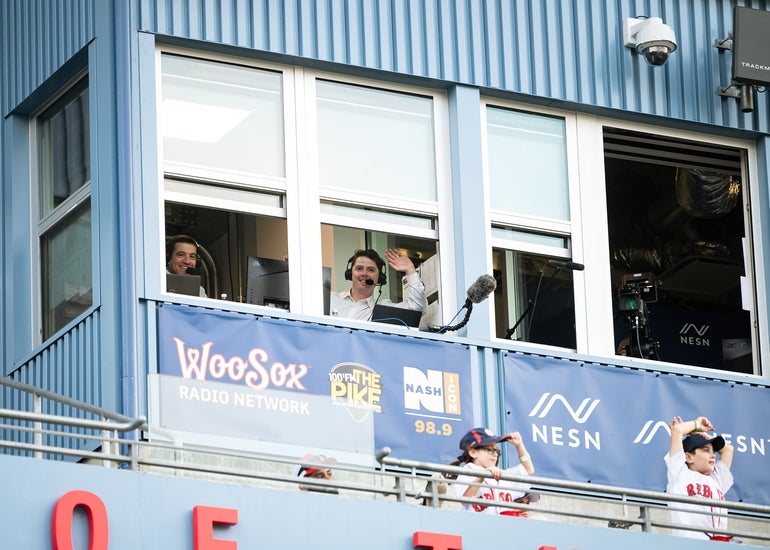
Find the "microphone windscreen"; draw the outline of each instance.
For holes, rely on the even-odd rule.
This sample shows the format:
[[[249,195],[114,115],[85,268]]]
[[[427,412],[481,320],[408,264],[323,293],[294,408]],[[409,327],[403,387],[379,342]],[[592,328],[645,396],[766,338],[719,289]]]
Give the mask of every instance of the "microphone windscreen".
[[[375,284],[373,280],[371,279],[366,279],[365,282],[365,284],[369,286],[373,286]]]
[[[485,274],[481,276],[468,288],[467,293],[468,298],[474,303],[479,303],[486,299],[496,288],[496,281],[493,276]]]

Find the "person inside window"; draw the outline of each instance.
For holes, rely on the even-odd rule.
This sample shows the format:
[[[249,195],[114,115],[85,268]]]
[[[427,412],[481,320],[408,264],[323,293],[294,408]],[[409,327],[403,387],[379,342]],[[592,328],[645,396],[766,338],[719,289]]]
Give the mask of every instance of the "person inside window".
[[[168,240],[166,246],[166,259],[167,263],[166,268],[168,273],[182,275],[197,275],[197,269],[199,253],[199,246],[196,240],[187,235],[176,235]],[[200,297],[208,297],[205,291],[201,285],[199,292]]]
[[[331,294],[330,315],[359,320],[370,320],[375,303],[379,303],[426,312],[428,304],[425,294],[425,287],[411,259],[406,255],[395,249],[388,249],[385,254],[388,266],[397,271],[405,273],[403,285],[403,302],[395,303],[388,299],[381,299],[379,291],[375,297],[375,289],[386,283],[385,266],[386,262],[374,249],[356,250],[348,261],[344,279],[351,281],[351,288],[347,291]]]

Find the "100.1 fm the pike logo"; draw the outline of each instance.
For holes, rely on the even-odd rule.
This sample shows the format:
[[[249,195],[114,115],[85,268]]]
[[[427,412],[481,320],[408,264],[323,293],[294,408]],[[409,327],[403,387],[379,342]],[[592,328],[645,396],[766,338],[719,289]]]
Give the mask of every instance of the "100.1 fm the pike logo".
[[[355,420],[360,421],[367,417],[370,412],[382,413],[382,390],[381,375],[369,367],[358,363],[342,363],[334,366],[329,373],[331,403],[346,407]]]

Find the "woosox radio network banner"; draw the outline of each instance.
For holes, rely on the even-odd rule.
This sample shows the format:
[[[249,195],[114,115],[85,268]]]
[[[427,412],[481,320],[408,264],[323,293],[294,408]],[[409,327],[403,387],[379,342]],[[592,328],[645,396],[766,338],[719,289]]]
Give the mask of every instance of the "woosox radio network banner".
[[[151,402],[150,422],[189,442],[300,456],[311,451],[326,452],[349,462],[372,463],[375,451],[387,445],[396,457],[435,462],[449,462],[458,455],[457,444],[464,433],[473,427],[468,348],[461,345],[255,316],[165,304],[159,311],[159,374],[150,376]]]

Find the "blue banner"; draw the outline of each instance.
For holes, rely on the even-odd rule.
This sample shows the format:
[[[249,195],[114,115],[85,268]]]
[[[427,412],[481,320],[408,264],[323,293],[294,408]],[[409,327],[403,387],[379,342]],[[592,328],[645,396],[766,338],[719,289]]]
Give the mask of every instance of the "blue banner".
[[[770,411],[768,388],[595,364],[509,353],[504,360],[506,417],[507,431],[520,431],[536,466],[536,475],[561,479],[657,491],[666,490],[666,471],[663,458],[669,449],[670,437],[669,424],[675,415],[690,420],[700,415],[708,417],[721,435],[736,448],[732,468],[736,483],[727,494],[728,500],[770,505],[770,479],[767,474],[769,468],[770,436],[767,421]]]
[[[369,453],[388,445],[395,456],[417,460],[449,462],[458,455],[457,442],[468,429],[473,428],[469,349],[465,346],[403,336],[373,333],[278,319],[165,304],[159,311],[159,374],[150,380],[158,397],[153,408],[157,425],[178,432],[216,435],[217,442],[243,440],[337,450],[347,453]],[[286,453],[298,452],[287,447]]]

